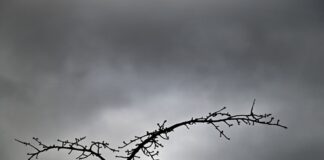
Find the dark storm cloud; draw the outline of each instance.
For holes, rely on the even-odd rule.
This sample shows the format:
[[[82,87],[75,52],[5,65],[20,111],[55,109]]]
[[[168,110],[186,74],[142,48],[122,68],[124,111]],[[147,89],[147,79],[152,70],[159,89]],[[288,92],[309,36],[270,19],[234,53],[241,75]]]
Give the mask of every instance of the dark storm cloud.
[[[70,134],[75,130],[81,130],[80,134],[88,134],[91,129],[95,130],[106,122],[94,122],[107,112],[108,126],[116,127],[116,130],[104,130],[103,133],[116,132],[116,139],[121,137],[118,129],[132,133],[121,126],[130,124],[119,118],[126,114],[140,121],[144,129],[149,123],[145,120],[155,117],[174,120],[214,108],[215,105],[229,105],[233,111],[247,109],[251,99],[256,97],[261,110],[276,112],[289,127],[287,131],[271,131],[271,129],[259,129],[254,132],[240,131],[236,134],[229,131],[234,140],[229,143],[220,143],[223,147],[213,144],[206,144],[204,151],[197,148],[182,148],[172,143],[170,147],[178,148],[178,153],[184,153],[184,159],[194,159],[204,155],[203,159],[238,159],[293,159],[311,157],[318,160],[323,156],[317,148],[323,148],[322,143],[311,138],[321,139],[324,129],[320,123],[323,119],[323,79],[322,68],[324,32],[323,27],[323,3],[317,0],[305,1],[260,1],[250,0],[245,2],[231,0],[207,1],[122,1],[38,1],[0,1],[0,101],[0,127],[6,134],[0,136],[0,142],[19,137],[36,136],[55,139],[60,135]],[[202,146],[201,141],[189,140],[192,135],[187,134],[180,145]],[[15,159],[12,152],[2,150],[8,157],[2,159]],[[173,113],[163,116],[157,109],[167,112],[172,109]],[[218,135],[201,132],[209,139]],[[14,150],[17,146],[9,144],[10,150]],[[188,150],[195,155],[185,155]],[[171,155],[177,159],[183,156]],[[207,107],[196,108],[202,105]]]

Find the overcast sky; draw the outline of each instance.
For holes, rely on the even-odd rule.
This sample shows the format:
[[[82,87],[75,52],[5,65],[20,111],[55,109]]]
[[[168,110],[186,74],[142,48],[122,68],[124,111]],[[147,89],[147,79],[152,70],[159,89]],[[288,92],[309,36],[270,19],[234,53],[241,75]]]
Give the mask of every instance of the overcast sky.
[[[253,99],[257,99],[255,111],[260,113],[271,112],[284,124],[288,126],[288,130],[268,126],[224,128],[231,140],[220,139],[216,130],[209,126],[196,126],[190,130],[180,129],[171,136],[160,156],[161,160],[287,160],[323,160],[324,135],[324,4],[321,0],[168,0],[56,0],[0,0],[0,160],[25,160],[28,149],[14,141],[15,138],[29,140],[35,136],[50,144],[59,138],[63,139],[86,136],[91,140],[107,140],[114,146],[119,146],[123,141],[156,128],[156,123],[168,119],[168,125],[217,110],[226,105],[231,113],[248,113]],[[63,153],[51,152],[40,156],[40,160],[69,159],[76,158]]]

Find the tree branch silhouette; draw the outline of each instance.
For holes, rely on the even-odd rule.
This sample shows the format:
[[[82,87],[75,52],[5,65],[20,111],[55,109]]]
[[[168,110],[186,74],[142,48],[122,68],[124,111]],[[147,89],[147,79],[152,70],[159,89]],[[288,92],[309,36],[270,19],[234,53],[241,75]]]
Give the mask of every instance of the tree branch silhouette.
[[[160,160],[156,157],[160,154],[159,153],[158,149],[164,147],[160,141],[161,140],[169,140],[169,133],[180,127],[185,127],[189,130],[189,126],[200,124],[205,124],[210,125],[219,132],[219,136],[229,140],[231,139],[223,131],[220,126],[222,123],[230,127],[234,126],[235,124],[239,125],[243,124],[248,125],[252,125],[259,124],[264,125],[275,126],[287,129],[287,126],[281,125],[279,119],[275,120],[272,114],[255,114],[254,111],[255,100],[254,100],[249,114],[241,114],[233,115],[229,113],[223,111],[227,108],[224,107],[217,111],[208,114],[208,115],[198,118],[193,118],[193,117],[189,120],[185,121],[166,127],[166,119],[162,124],[158,123],[157,126],[159,127],[155,130],[150,132],[148,130],[145,135],[140,136],[136,136],[128,142],[123,141],[123,144],[116,149],[109,147],[109,144],[103,141],[101,142],[96,142],[92,141],[89,147],[80,143],[86,137],[79,138],[75,138],[75,141],[67,141],[57,140],[61,143],[58,145],[46,145],[42,143],[39,139],[34,137],[33,140],[39,145],[37,146],[33,144],[16,139],[16,141],[34,149],[36,151],[31,153],[27,153],[29,156],[28,160],[30,160],[34,158],[37,159],[39,154],[51,150],[55,149],[60,150],[69,150],[69,154],[74,151],[79,152],[79,156],[75,159],[82,160],[87,158],[90,156],[94,156],[102,160],[106,160],[101,153],[101,149],[107,149],[113,152],[118,152],[121,150],[125,150],[125,155],[117,155],[116,158],[120,158],[128,160],[134,160],[138,158],[142,158],[137,153],[142,152],[144,156],[146,156],[154,160]],[[131,149],[126,149],[132,147]]]
[[[88,158],[89,156],[93,156],[97,157],[102,160],[106,160],[105,159],[101,154],[100,152],[102,148],[107,149],[108,149],[113,152],[118,152],[118,150],[116,149],[111,148],[108,143],[104,141],[100,142],[98,142],[92,141],[89,147],[80,143],[82,141],[87,137],[75,138],[75,141],[69,141],[67,140],[63,141],[59,139],[57,141],[61,144],[55,145],[57,144],[50,145],[46,145],[39,140],[38,138],[34,137],[33,136],[33,140],[39,145],[37,146],[31,143],[22,141],[17,139],[15,139],[16,141],[34,149],[35,151],[36,152],[27,153],[30,157],[29,156],[28,160],[34,159],[32,158],[38,159],[39,154],[50,150],[54,150],[57,149],[57,151],[64,150],[69,150],[68,154],[70,154],[74,151],[76,151],[80,153],[78,157],[76,157],[76,159],[81,160]]]

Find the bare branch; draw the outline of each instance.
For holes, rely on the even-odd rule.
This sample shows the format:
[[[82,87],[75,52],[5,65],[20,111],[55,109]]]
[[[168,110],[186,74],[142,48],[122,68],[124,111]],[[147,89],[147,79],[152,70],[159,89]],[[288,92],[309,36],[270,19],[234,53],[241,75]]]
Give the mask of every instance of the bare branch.
[[[29,156],[28,160],[37,159],[40,154],[50,150],[68,150],[70,155],[73,151],[78,153],[76,159],[81,160],[85,159],[91,156],[97,157],[101,160],[106,160],[101,153],[102,149],[106,149],[112,152],[119,152],[119,150],[124,150],[125,155],[118,155],[115,157],[129,160],[133,160],[141,158],[137,153],[142,152],[144,156],[146,156],[154,160],[158,160],[159,153],[158,149],[164,147],[160,141],[161,140],[169,140],[169,134],[176,129],[182,127],[186,127],[188,130],[190,126],[198,124],[204,124],[211,125],[219,133],[220,137],[224,137],[225,139],[230,140],[230,137],[225,134],[221,128],[221,124],[224,124],[229,127],[242,124],[251,125],[257,124],[281,127],[287,129],[287,127],[281,124],[279,119],[276,120],[271,114],[254,114],[255,98],[252,104],[251,109],[249,114],[242,114],[232,115],[228,112],[224,112],[226,108],[225,106],[219,110],[202,117],[196,118],[192,118],[189,120],[174,124],[170,126],[166,126],[166,120],[162,123],[157,123],[157,129],[153,131],[147,131],[144,135],[140,136],[136,136],[128,142],[123,141],[123,144],[116,149],[110,147],[108,143],[104,141],[100,142],[92,141],[89,146],[84,145],[80,143],[87,137],[75,138],[75,141],[61,140],[57,140],[60,144],[46,145],[37,138],[33,137],[34,144],[16,139],[15,140],[20,143],[31,148],[35,151],[27,154]]]
[[[121,146],[119,149],[122,149],[131,145],[134,144],[134,148],[130,150],[126,150],[125,152],[128,156],[115,156],[118,158],[123,158],[127,160],[133,160],[136,158],[141,158],[137,154],[140,150],[146,156],[151,158],[152,160],[156,160],[159,153],[156,149],[164,146],[157,140],[160,138],[168,140],[169,138],[169,133],[173,131],[177,128],[184,126],[188,129],[190,125],[201,124],[207,124],[211,125],[219,132],[220,136],[230,140],[230,139],[224,132],[217,124],[221,122],[225,123],[229,128],[235,124],[230,122],[235,121],[239,126],[243,122],[244,124],[251,125],[258,124],[281,127],[287,129],[287,127],[279,123],[279,119],[275,124],[273,121],[274,117],[269,118],[272,114],[255,114],[253,111],[255,103],[255,98],[254,100],[249,114],[244,114],[232,115],[227,112],[222,112],[227,108],[225,107],[215,112],[211,113],[210,112],[207,116],[198,118],[191,118],[191,120],[186,121],[178,123],[168,127],[165,126],[166,121],[163,122],[162,125],[158,124],[158,129],[151,132],[148,132],[144,135],[139,137],[137,136],[133,139]]]
[[[37,159],[40,154],[47,151],[57,149],[58,151],[61,150],[69,150],[69,154],[70,154],[74,151],[79,152],[78,158],[77,156],[76,159],[81,160],[88,158],[90,156],[94,156],[102,160],[106,160],[105,159],[101,154],[100,152],[102,148],[107,149],[113,152],[118,152],[119,150],[109,147],[109,144],[104,141],[100,142],[98,142],[92,141],[89,147],[80,143],[82,141],[87,137],[75,138],[75,140],[74,141],[70,141],[66,140],[65,141],[58,139],[57,141],[61,144],[46,145],[41,142],[38,138],[34,137],[33,136],[33,140],[36,142],[38,146],[35,145],[31,143],[22,141],[17,139],[14,139],[18,142],[34,149],[36,151],[34,152],[26,154],[30,156],[29,157],[28,160],[30,160],[34,158]]]

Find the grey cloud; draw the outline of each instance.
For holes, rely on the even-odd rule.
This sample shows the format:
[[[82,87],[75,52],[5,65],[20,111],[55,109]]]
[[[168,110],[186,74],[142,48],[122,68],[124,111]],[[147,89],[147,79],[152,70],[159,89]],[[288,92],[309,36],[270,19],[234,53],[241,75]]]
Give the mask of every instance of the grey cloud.
[[[94,122],[100,113],[117,111],[122,117],[127,109],[132,113],[136,107],[144,129],[148,126],[147,121],[163,118],[175,120],[212,109],[219,105],[231,106],[233,112],[247,109],[252,98],[257,98],[260,110],[273,111],[292,129],[280,132],[260,129],[253,133],[235,130],[240,134],[231,133],[235,139],[248,139],[244,141],[234,140],[226,144],[222,142],[223,148],[209,144],[203,154],[196,153],[188,159],[206,154],[205,158],[214,159],[216,153],[225,152],[221,159],[257,159],[264,158],[293,159],[312,156],[314,160],[323,156],[317,149],[323,146],[309,137],[313,136],[320,140],[324,131],[320,123],[323,117],[322,100],[323,94],[322,53],[324,49],[322,43],[324,39],[322,2],[317,0],[305,1],[258,1],[252,0],[241,2],[224,0],[216,1],[130,1],[54,1],[0,1],[0,10],[0,121],[1,129],[8,133],[0,139],[7,139],[28,136],[41,136],[48,139],[72,133],[74,129],[81,130],[80,134],[89,134],[88,130],[98,128],[83,125],[95,124],[99,126],[104,124]],[[15,159],[11,150],[19,146],[10,145],[10,149],[1,152],[7,152],[7,159]],[[275,135],[250,139],[259,133],[264,136],[268,132]],[[128,133],[122,126],[129,123],[109,124],[111,126],[118,126]],[[114,116],[107,121],[118,121],[120,116]],[[173,110],[172,114],[162,114],[159,109],[164,111]],[[218,136],[203,133],[208,139]],[[250,146],[240,151],[242,143]],[[170,148],[178,148],[176,142],[171,144]],[[257,153],[256,149],[264,147],[268,148]],[[298,154],[305,149],[305,155]],[[306,147],[314,148],[307,151]],[[108,129],[101,132],[108,133]],[[186,152],[180,149],[179,153]]]

